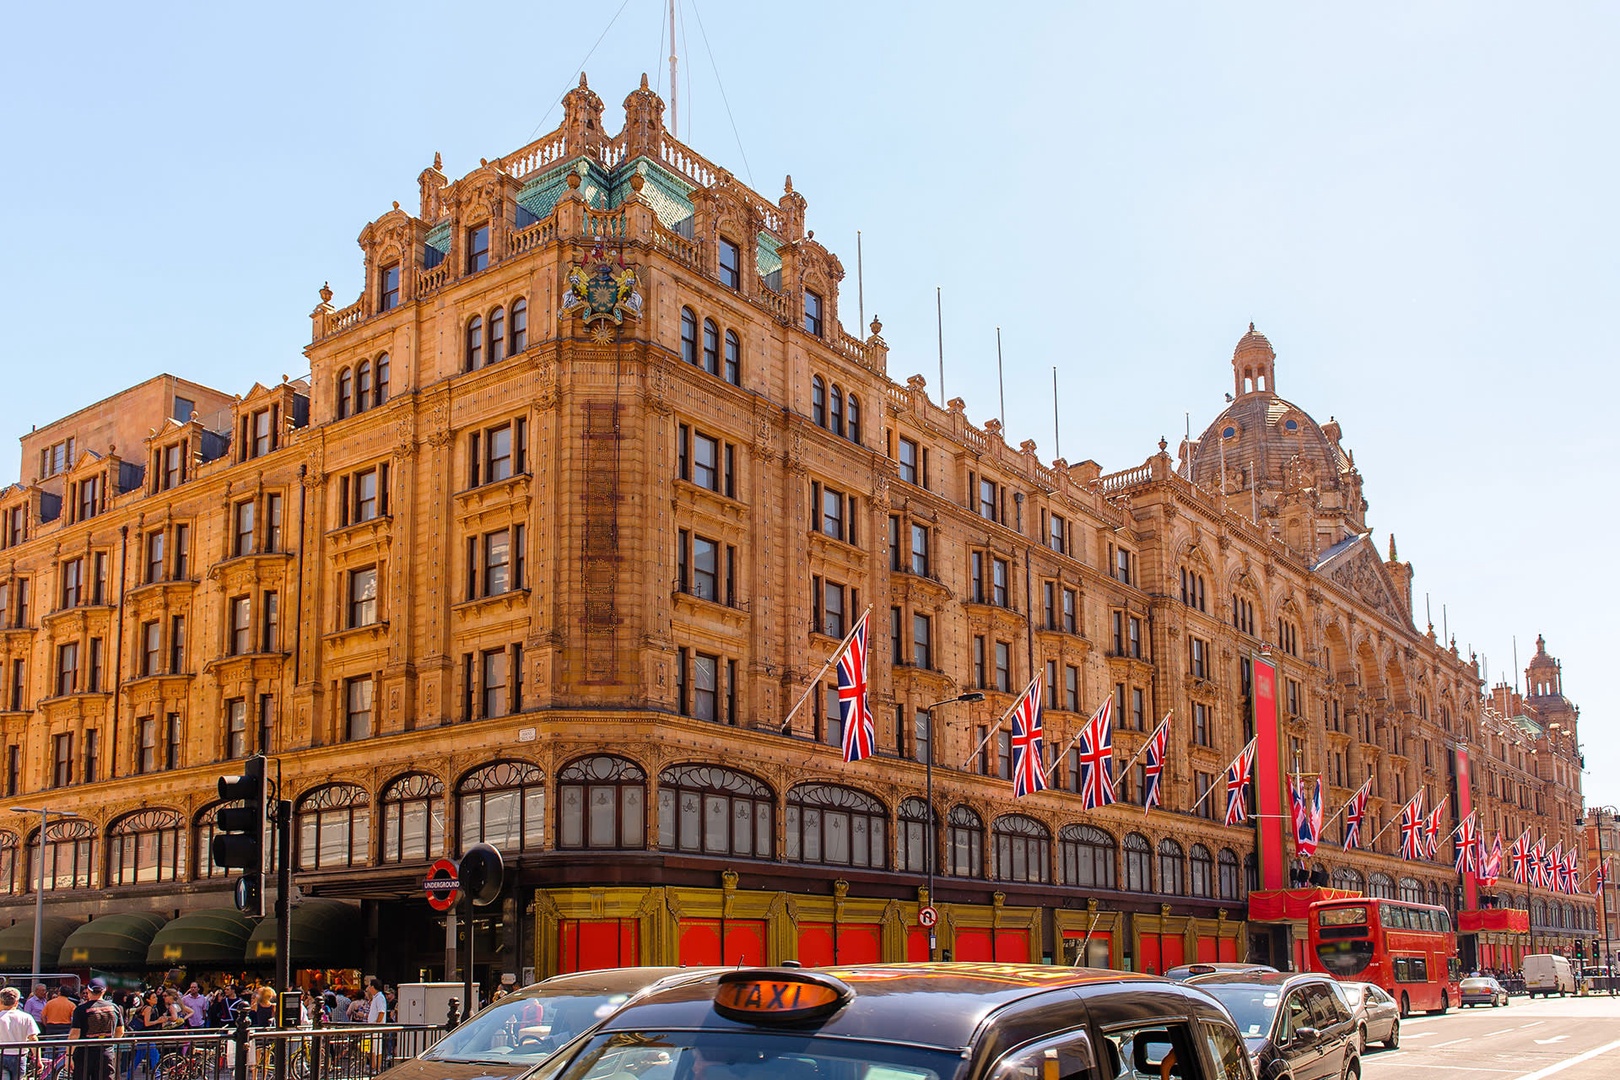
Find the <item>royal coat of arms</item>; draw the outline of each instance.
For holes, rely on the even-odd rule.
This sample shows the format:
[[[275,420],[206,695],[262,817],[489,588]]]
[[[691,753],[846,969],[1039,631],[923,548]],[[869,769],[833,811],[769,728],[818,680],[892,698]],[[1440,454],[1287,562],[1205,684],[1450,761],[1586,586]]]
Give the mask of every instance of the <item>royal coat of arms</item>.
[[[600,342],[610,342],[626,317],[640,318],[644,301],[639,290],[639,279],[633,269],[619,261],[617,267],[597,252],[592,252],[593,258],[585,264],[572,266],[567,274],[559,319],[578,313],[593,340]]]

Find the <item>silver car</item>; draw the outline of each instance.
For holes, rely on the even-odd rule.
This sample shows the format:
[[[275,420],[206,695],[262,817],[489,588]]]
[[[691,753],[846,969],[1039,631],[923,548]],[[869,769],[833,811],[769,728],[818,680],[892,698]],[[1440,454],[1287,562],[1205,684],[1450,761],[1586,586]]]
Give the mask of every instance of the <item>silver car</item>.
[[[1357,982],[1340,982],[1340,986],[1357,1022],[1360,1047],[1363,1053],[1370,1042],[1380,1042],[1387,1049],[1397,1049],[1399,1042],[1399,1005],[1388,993],[1374,984]]]

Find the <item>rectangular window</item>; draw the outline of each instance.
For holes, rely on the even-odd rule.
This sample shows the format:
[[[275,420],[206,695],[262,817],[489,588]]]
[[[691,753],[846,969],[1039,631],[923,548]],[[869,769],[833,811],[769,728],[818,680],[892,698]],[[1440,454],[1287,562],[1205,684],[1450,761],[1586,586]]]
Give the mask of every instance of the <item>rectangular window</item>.
[[[932,620],[930,615],[914,613],[912,619],[913,650],[912,655],[914,665],[921,669],[932,670],[932,651],[931,647],[932,629]]]
[[[251,418],[252,436],[251,457],[255,458],[266,455],[275,449],[275,436],[272,411],[268,408],[254,411]]]
[[[251,619],[250,596],[240,596],[230,599],[229,620],[230,632],[228,652],[232,655],[241,655],[251,651]]]
[[[1079,675],[1079,671],[1076,666],[1066,665],[1064,669],[1064,699],[1065,707],[1069,712],[1080,712]]]
[[[821,615],[820,632],[830,637],[841,639],[846,632],[845,586],[829,580],[822,580],[821,599]]]
[[[993,480],[980,478],[978,482],[977,501],[977,511],[980,516],[992,521],[999,521],[999,497],[998,486]]]
[[[173,531],[173,579],[179,581],[186,580],[189,570],[189,524],[176,524]]]
[[[90,476],[76,485],[78,494],[77,507],[77,520],[85,520],[95,516],[99,509],[101,477],[97,476]]]
[[[982,635],[974,635],[972,640],[973,646],[973,663],[974,685],[979,688],[988,689],[987,653],[986,640]]]
[[[170,617],[169,637],[170,657],[168,672],[175,674],[183,673],[185,669],[186,636],[185,631],[185,615],[175,614]]]
[[[1196,678],[1207,678],[1209,671],[1209,644],[1199,637],[1189,637],[1189,673]]]
[[[260,651],[266,653],[279,652],[279,594],[275,591],[265,591],[261,596],[261,618]]]
[[[508,690],[507,668],[508,657],[505,649],[492,649],[483,652],[481,658],[481,717],[501,717],[508,714],[507,694]]]
[[[234,520],[232,554],[234,558],[252,554],[254,550],[255,507],[253,502],[249,500],[236,504],[234,511]]]
[[[275,715],[274,696],[262,693],[258,700],[258,748],[261,753],[268,754],[274,752],[274,725]],[[172,719],[178,732],[178,715],[173,715]]]
[[[929,529],[924,525],[913,523],[910,527],[911,545],[910,568],[911,573],[922,576],[929,576]]]
[[[90,602],[94,605],[101,605],[106,603],[107,568],[107,554],[103,552],[95,552],[92,557],[92,568],[90,586]]]
[[[373,679],[369,676],[346,679],[345,690],[345,736],[347,740],[357,740],[370,737],[374,732],[373,715]]]
[[[741,262],[739,245],[723,237],[719,241],[719,262],[720,278],[722,285],[735,290],[740,288],[741,280]]]
[[[9,711],[16,712],[23,711],[26,700],[26,661],[20,657],[12,660],[9,693]]]
[[[718,599],[720,545],[716,541],[700,536],[693,536],[692,541],[690,587],[693,595],[712,601]]]
[[[823,332],[822,296],[807,288],[804,292],[804,318],[803,327],[805,331],[820,338]]]
[[[1211,773],[1197,772],[1194,774],[1195,788],[1195,799],[1199,800],[1197,807],[1198,816],[1208,819],[1213,820],[1216,812],[1215,799],[1210,793],[1214,778]]]
[[[1192,702],[1193,737],[1196,744],[1202,746],[1211,746],[1210,708],[1208,704],[1201,702]]]
[[[340,525],[345,526],[388,516],[388,466],[386,462],[343,478],[340,482]]]
[[[913,722],[914,754],[914,760],[924,763],[931,761],[931,715],[925,710],[919,710],[916,714]]]
[[[488,223],[467,229],[467,255],[466,264],[468,274],[485,270],[489,264],[490,229]]]
[[[378,574],[376,565],[351,570],[348,576],[347,609],[348,615],[347,628],[371,625],[377,621],[377,596]]]
[[[1134,658],[1142,658],[1142,640],[1141,636],[1142,626],[1141,619],[1136,616],[1130,616],[1127,622],[1129,651],[1129,655]]]
[[[27,515],[25,507],[17,506],[0,512],[0,547],[11,547],[22,543],[27,537]]]
[[[1066,541],[1067,532],[1066,527],[1066,519],[1056,514],[1051,514],[1049,520],[1049,529],[1048,546],[1053,550],[1060,553],[1066,553],[1067,548]]]
[[[83,558],[75,558],[62,562],[61,567],[61,607],[68,608],[79,606],[83,600],[84,572]]]
[[[57,653],[57,667],[56,696],[64,696],[75,693],[78,686],[79,647],[77,642],[69,642],[58,646]]]
[[[1063,588],[1062,593],[1062,607],[1063,629],[1069,633],[1078,633],[1077,607],[1077,595],[1074,589]]]
[[[143,717],[138,720],[139,734],[139,744],[137,752],[136,771],[141,774],[154,773],[158,767],[158,738],[157,721],[155,717]]]
[[[511,562],[511,530],[502,529],[485,535],[483,545],[484,596],[507,593],[512,587]]]
[[[995,689],[1005,692],[1011,692],[1010,657],[1010,643],[999,641],[995,642]]]
[[[72,736],[69,732],[53,736],[53,786],[58,787],[69,786],[72,782]]]
[[[1111,612],[1110,622],[1112,641],[1112,656],[1125,656],[1124,612],[1116,609]]]
[[[176,713],[168,713],[166,719],[166,734],[165,767],[170,770],[176,769],[181,766],[181,730],[180,715]]]
[[[161,654],[161,626],[158,620],[151,620],[143,623],[141,628],[142,642],[141,674],[143,677],[158,674]]]
[[[88,657],[88,666],[86,688],[88,692],[97,693],[102,690],[103,680],[103,642],[101,638],[91,638],[89,642]]]
[[[227,723],[226,734],[226,755],[229,760],[248,756],[247,717],[247,704],[245,698],[233,698],[226,702]]]
[[[898,441],[898,459],[900,480],[920,487],[921,474],[920,467],[920,450],[918,442],[901,436]]]
[[[682,711],[684,715],[711,721],[718,719],[719,683],[720,660],[717,656],[681,649],[679,658],[684,689]]]
[[[1002,730],[997,733],[995,741],[997,750],[997,766],[996,775],[1003,780],[1011,780],[1011,733],[1006,730]]]
[[[1009,606],[1009,564],[1007,560],[996,558],[992,558],[992,587],[991,602],[998,606],[1005,607]]]
[[[1131,690],[1131,710],[1130,719],[1133,727],[1138,731],[1145,730],[1145,698],[1144,691],[1140,688],[1134,686]]]
[[[399,263],[392,263],[382,267],[380,271],[379,312],[386,312],[398,306],[400,295],[400,275],[401,269]]]
[[[265,496],[266,552],[279,552],[283,550],[282,541],[282,513],[283,499],[281,493],[269,493]]]
[[[1133,561],[1132,554],[1123,548],[1110,545],[1110,574],[1121,582],[1128,585],[1132,583],[1133,579],[1132,565]]]
[[[469,435],[470,485],[474,487],[503,480],[524,472],[526,468],[526,418],[518,418],[507,423]]]
[[[165,534],[161,529],[148,533],[146,547],[146,560],[145,583],[154,583],[162,580],[165,561]]]

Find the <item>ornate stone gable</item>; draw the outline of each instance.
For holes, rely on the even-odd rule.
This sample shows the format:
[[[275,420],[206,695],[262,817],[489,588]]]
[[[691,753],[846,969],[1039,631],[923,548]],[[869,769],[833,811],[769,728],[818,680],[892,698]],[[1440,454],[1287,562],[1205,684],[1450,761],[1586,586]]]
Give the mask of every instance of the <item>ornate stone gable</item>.
[[[1404,609],[1397,590],[1373,545],[1364,537],[1314,567],[1313,573],[1323,575],[1368,605],[1391,619],[1404,624],[1410,623],[1409,615]]]

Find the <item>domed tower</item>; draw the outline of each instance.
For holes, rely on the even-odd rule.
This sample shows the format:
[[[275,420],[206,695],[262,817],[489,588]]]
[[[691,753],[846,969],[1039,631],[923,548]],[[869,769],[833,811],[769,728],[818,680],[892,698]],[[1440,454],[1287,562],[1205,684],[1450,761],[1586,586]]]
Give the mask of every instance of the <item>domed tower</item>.
[[[1558,724],[1560,729],[1569,732],[1569,737],[1574,737],[1578,710],[1563,694],[1561,682],[1561,663],[1546,652],[1544,636],[1538,635],[1536,652],[1525,669],[1527,703],[1533,707],[1544,722]]]
[[[1297,406],[1276,393],[1276,354],[1269,340],[1251,324],[1231,355],[1234,386],[1227,408],[1183,451],[1182,474],[1211,492],[1224,497],[1228,510],[1269,524],[1288,545],[1313,557],[1365,530],[1366,505],[1352,455],[1340,445],[1340,427],[1334,420],[1323,426]]]

